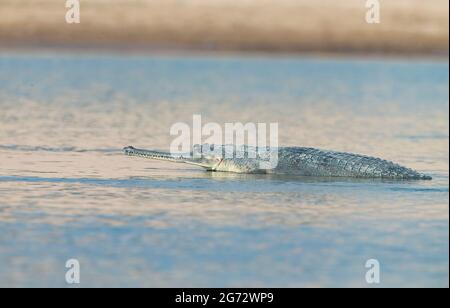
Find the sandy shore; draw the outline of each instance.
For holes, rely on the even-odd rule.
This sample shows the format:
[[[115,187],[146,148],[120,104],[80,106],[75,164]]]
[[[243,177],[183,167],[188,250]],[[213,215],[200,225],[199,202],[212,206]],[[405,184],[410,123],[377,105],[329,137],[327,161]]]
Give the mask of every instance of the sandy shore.
[[[362,53],[403,54],[448,55],[449,2],[445,0],[424,1],[420,0],[381,0],[381,24],[368,24],[365,20],[366,9],[364,0],[347,0],[343,1],[327,0],[315,1],[309,0],[236,0],[97,0],[81,1],[81,24],[67,24],[65,20],[66,8],[63,0],[1,0],[0,5],[0,49],[60,48],[146,50],[165,49],[180,50],[272,52],[305,53]]]

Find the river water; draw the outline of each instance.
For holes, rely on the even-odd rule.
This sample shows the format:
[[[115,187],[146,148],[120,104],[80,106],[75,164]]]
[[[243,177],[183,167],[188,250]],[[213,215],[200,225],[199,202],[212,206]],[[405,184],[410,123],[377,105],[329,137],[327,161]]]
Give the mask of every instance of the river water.
[[[67,286],[65,262],[77,258],[81,267],[81,287],[109,286],[190,287],[336,287],[371,287],[366,281],[366,261],[373,258],[380,262],[381,286],[429,286],[448,287],[449,275],[449,78],[447,61],[412,59],[342,59],[209,56],[126,56],[51,54],[1,54],[0,63],[0,286]],[[196,167],[127,157],[121,154],[122,147],[132,145],[143,148],[167,149],[174,137],[169,134],[170,127],[177,122],[192,123],[193,114],[200,114],[205,122],[279,123],[279,145],[308,146],[366,154],[389,159],[433,176],[433,181],[383,181],[208,173]]]

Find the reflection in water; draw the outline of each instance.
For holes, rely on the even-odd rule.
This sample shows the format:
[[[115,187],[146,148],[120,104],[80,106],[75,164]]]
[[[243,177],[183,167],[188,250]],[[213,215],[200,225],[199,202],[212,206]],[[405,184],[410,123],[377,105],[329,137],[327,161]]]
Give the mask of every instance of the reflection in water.
[[[12,57],[2,56],[0,64],[0,286],[64,286],[65,260],[77,257],[82,264],[82,286],[365,286],[365,260],[375,257],[382,263],[382,286],[448,286],[449,225],[448,220],[448,64],[363,61],[337,61],[281,59],[194,58]],[[193,113],[202,113],[205,122],[280,122],[280,145],[309,146],[367,154],[392,160],[432,175],[433,181],[395,181],[360,179],[312,178],[281,175],[253,175],[205,172],[200,168],[127,157],[121,154],[121,148],[130,144],[143,147],[167,149],[172,139],[168,130],[174,122],[191,123]]]

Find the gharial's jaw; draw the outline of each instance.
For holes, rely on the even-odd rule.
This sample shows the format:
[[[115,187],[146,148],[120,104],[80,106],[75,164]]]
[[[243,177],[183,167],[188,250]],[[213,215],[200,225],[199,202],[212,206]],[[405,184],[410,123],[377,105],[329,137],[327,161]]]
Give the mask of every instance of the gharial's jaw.
[[[131,146],[128,146],[123,149],[125,155],[141,157],[150,159],[166,161],[177,162],[185,162],[185,159],[180,155],[181,156],[176,156],[166,152],[149,150],[137,149]]]
[[[139,149],[129,146],[123,149],[125,155],[132,156],[140,157],[149,159],[180,163],[184,163],[188,164],[202,167],[208,170],[212,170],[213,171],[217,164],[219,160],[212,159],[208,159],[203,157],[197,158],[193,158],[192,153],[186,154],[182,154],[174,155],[170,153],[161,151]]]

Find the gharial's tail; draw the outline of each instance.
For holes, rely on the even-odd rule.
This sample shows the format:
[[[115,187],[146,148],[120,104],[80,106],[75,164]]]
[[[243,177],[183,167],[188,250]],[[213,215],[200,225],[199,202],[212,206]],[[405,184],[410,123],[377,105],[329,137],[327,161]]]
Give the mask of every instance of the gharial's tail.
[[[312,175],[329,176],[341,176],[348,177],[371,178],[394,179],[405,180],[431,180],[432,177],[418,172],[414,170],[383,159],[350,153],[327,151],[309,148],[303,150],[303,154],[306,158],[301,163]]]

